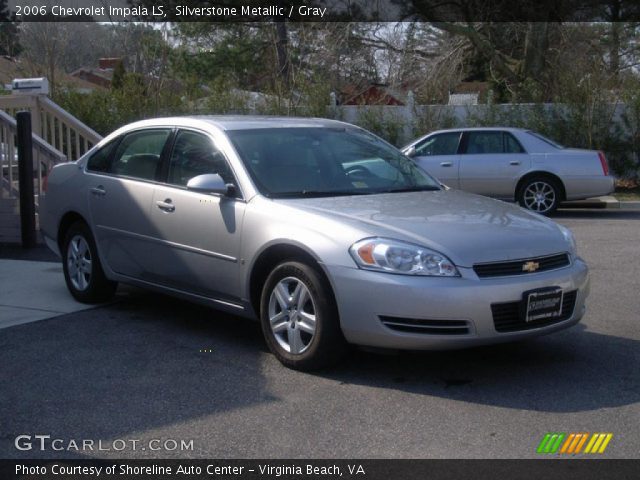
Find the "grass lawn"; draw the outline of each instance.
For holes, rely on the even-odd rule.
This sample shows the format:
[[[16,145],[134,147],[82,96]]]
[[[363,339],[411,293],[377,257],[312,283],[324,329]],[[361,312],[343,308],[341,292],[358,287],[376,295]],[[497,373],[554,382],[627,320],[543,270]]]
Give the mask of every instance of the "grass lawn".
[[[640,185],[637,181],[629,180],[618,180],[616,183],[616,188],[613,194],[614,197],[620,201],[640,201]]]

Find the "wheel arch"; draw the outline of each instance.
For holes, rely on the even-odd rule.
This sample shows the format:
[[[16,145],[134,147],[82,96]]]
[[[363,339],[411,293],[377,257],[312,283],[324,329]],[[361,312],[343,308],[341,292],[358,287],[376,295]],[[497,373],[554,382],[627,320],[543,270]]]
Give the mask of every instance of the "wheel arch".
[[[295,261],[301,261],[316,269],[318,273],[326,283],[335,297],[335,290],[324,268],[324,266],[318,257],[307,249],[298,244],[286,242],[277,242],[267,246],[257,255],[250,268],[247,287],[249,303],[256,317],[259,318],[260,312],[260,300],[264,283],[271,272],[278,264],[288,260]]]
[[[516,185],[514,198],[518,202],[520,195],[522,189],[528,180],[538,177],[547,178],[551,179],[558,183],[560,187],[560,201],[566,200],[566,188],[561,178],[557,175],[551,172],[542,170],[537,170],[528,172],[519,179]]]
[[[72,225],[77,222],[82,222],[89,226],[89,224],[85,218],[82,215],[75,211],[69,211],[63,215],[59,223],[57,233],[57,244],[61,253],[63,248],[63,243],[67,232]]]

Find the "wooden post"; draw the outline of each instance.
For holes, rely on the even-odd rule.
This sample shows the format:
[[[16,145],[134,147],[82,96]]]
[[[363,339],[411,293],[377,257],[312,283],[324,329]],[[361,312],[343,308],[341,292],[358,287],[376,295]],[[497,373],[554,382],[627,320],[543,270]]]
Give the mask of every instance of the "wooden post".
[[[21,234],[22,246],[25,248],[33,248],[36,244],[35,206],[34,193],[33,149],[32,138],[31,113],[24,111],[16,113],[19,178],[20,209],[21,225]]]

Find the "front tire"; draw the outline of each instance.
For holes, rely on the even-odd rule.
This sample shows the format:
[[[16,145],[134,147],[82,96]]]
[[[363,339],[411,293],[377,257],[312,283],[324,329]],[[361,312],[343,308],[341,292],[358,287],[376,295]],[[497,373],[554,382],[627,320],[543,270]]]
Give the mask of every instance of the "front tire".
[[[64,278],[72,296],[77,300],[83,303],[98,303],[106,301],[113,297],[117,287],[117,283],[107,279],[102,268],[93,236],[88,226],[83,222],[75,222],[66,233],[62,248]]]
[[[260,314],[263,333],[268,346],[281,363],[290,368],[298,370],[309,371],[327,367],[335,364],[342,359],[347,350],[347,344],[340,329],[338,311],[332,291],[325,278],[314,268],[305,263],[294,261],[280,263],[267,278],[261,296]]]
[[[536,176],[525,181],[518,194],[518,201],[521,206],[531,211],[544,215],[549,215],[557,209],[561,199],[561,187],[555,179],[543,176]]]

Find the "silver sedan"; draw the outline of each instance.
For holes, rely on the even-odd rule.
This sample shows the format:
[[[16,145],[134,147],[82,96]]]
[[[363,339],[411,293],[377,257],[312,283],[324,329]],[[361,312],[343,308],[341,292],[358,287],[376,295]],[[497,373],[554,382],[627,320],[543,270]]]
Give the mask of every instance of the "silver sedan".
[[[564,200],[577,200],[610,194],[614,189],[614,177],[610,176],[608,164],[604,153],[597,151],[566,148],[535,132],[514,128],[468,128],[436,131],[412,142],[401,150],[413,159],[419,166],[448,186],[470,192],[511,201],[516,200],[525,208],[543,214],[552,213]]]
[[[362,129],[341,122],[317,119],[242,117],[197,117],[149,120],[126,126],[105,138],[78,161],[56,166],[48,177],[48,189],[41,203],[41,227],[47,244],[62,257],[65,279],[70,293],[82,303],[109,300],[119,282],[136,285],[209,305],[242,316],[259,319],[269,348],[283,364],[296,369],[314,369],[334,363],[344,355],[349,344],[397,349],[429,349],[454,348],[508,341],[549,333],[575,324],[583,317],[589,286],[587,266],[578,255],[571,232],[544,217],[503,202],[445,188],[395,148]]]

